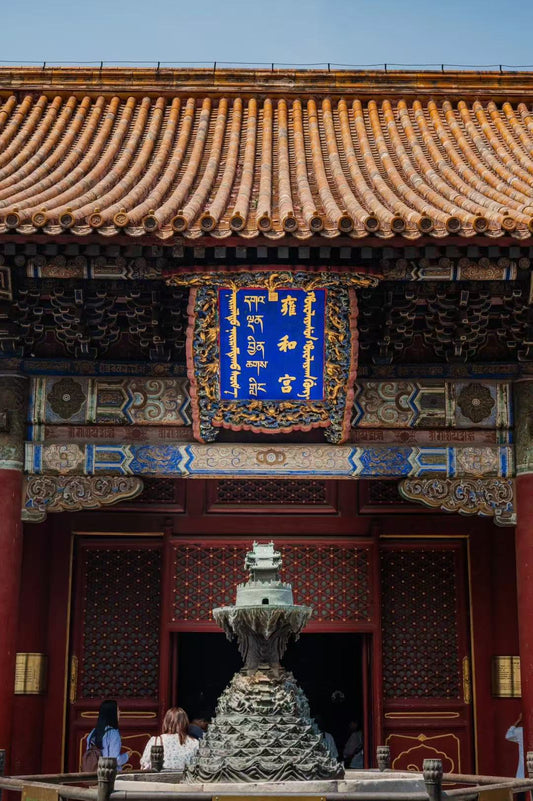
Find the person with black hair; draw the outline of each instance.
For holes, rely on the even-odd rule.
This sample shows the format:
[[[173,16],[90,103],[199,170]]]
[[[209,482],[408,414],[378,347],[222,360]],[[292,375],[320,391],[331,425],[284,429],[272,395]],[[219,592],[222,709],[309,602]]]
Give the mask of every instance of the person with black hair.
[[[207,730],[211,717],[210,713],[202,712],[191,719],[188,729],[188,734],[198,740],[201,740],[204,736]]]
[[[86,755],[91,751],[99,751],[101,756],[106,757],[115,757],[117,760],[117,767],[119,771],[128,760],[128,753],[121,753],[121,739],[118,727],[119,712],[116,700],[107,699],[102,702],[100,706],[96,727],[89,734],[87,740],[87,748]]]

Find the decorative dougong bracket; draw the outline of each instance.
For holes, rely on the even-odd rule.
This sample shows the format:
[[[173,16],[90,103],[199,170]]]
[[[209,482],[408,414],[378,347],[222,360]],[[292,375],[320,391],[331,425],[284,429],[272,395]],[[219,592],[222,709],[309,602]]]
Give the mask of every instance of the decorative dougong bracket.
[[[44,520],[48,512],[75,511],[95,509],[137,497],[142,492],[143,486],[142,478],[117,476],[119,477],[101,476],[94,477],[78,476],[28,476],[25,480],[25,489],[22,519],[27,522],[40,522]]]
[[[514,488],[512,479],[493,478],[487,479],[443,479],[439,478],[413,479],[409,478],[401,481],[398,486],[400,495],[407,500],[414,501],[429,507],[469,515],[475,514],[494,518],[495,524],[501,526],[511,526],[516,524],[516,515],[514,507]]]

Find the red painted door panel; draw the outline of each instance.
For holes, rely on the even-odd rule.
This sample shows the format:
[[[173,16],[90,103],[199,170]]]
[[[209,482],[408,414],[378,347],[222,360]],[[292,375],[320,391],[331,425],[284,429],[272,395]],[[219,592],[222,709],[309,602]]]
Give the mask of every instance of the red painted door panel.
[[[123,747],[131,756],[125,770],[139,767],[139,759],[149,736],[158,732],[162,553],[162,542],[157,539],[107,539],[79,540],[76,558],[69,706],[68,766],[70,770],[78,770],[88,734],[95,724],[100,703],[106,698],[117,699],[121,712],[119,723]]]
[[[381,564],[384,716],[385,741],[391,748],[392,766],[397,769],[421,770],[424,758],[442,758],[445,772],[472,773],[473,767],[471,691],[469,653],[468,602],[465,581],[465,557],[462,543],[403,543],[392,540],[381,547],[380,560]]]

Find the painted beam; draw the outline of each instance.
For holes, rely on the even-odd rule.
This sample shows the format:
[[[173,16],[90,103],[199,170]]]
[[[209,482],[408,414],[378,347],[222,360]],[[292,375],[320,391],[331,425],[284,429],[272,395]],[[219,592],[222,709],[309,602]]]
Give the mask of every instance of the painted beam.
[[[203,445],[195,443],[158,445],[146,444],[111,445],[70,443],[55,444],[27,442],[26,447],[25,470],[30,475],[113,475],[170,476],[193,478],[240,477],[247,478],[258,477],[298,478],[302,477],[347,479],[380,477],[401,478],[439,475],[450,478],[473,477],[512,477],[514,473],[513,448],[509,446],[424,447],[416,446],[388,446],[364,447],[320,445],[285,445],[225,444]]]

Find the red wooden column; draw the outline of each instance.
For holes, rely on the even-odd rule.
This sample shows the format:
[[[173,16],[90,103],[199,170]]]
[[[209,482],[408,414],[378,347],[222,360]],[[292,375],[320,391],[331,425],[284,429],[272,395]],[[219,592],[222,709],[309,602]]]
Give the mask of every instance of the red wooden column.
[[[14,690],[14,672],[22,556],[22,527],[21,518],[22,496],[22,478],[26,417],[27,379],[13,374],[0,374],[0,620],[0,748],[6,749],[6,768],[9,763],[11,739]],[[28,606],[31,611],[31,598]]]
[[[515,450],[517,479],[515,483],[517,520],[515,545],[516,551],[518,622],[521,668],[522,705],[524,729],[524,751],[533,750],[533,428],[533,380],[516,381],[515,388]]]

